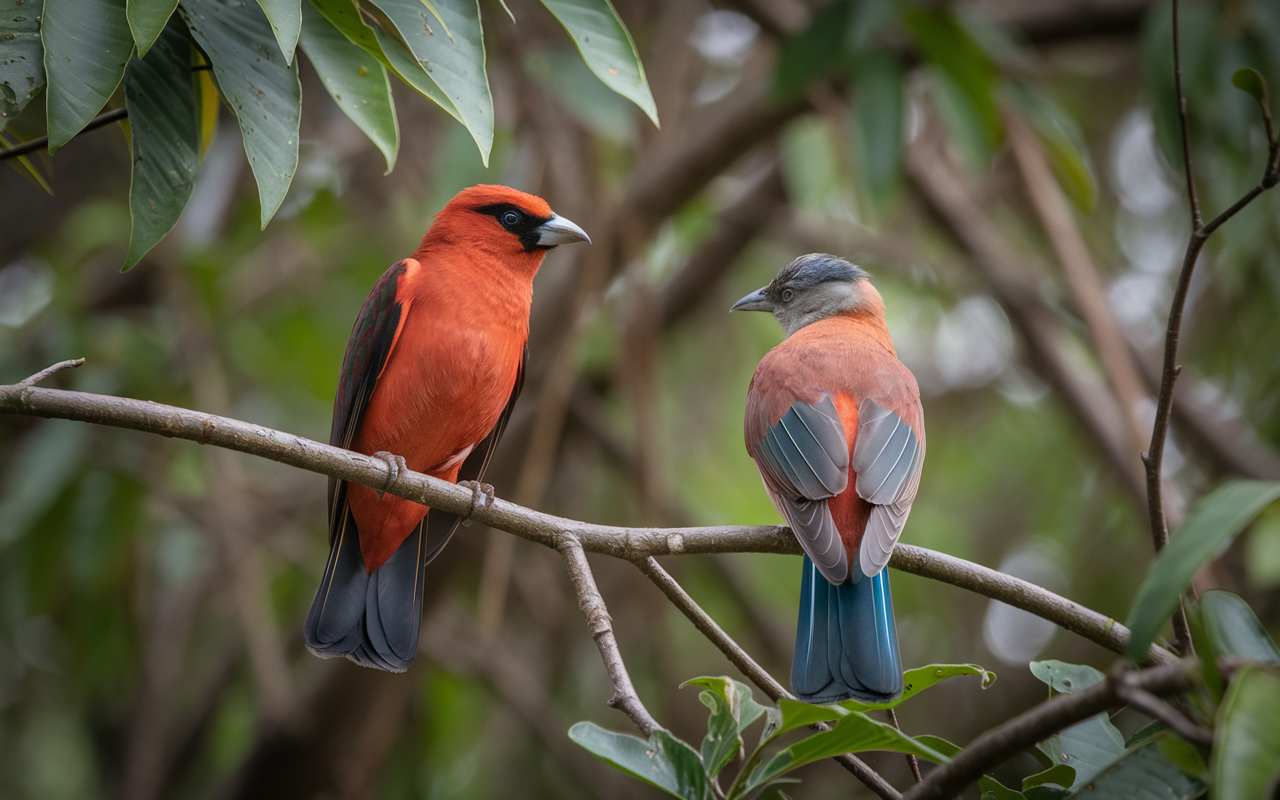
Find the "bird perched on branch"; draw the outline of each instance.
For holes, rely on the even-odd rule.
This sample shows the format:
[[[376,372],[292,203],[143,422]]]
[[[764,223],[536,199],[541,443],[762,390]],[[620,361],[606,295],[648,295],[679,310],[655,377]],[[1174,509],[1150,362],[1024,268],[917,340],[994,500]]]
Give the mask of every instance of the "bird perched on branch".
[[[414,255],[393,265],[376,283],[361,309],[346,350],[335,402],[330,444],[385,459],[392,472],[384,491],[407,469],[472,487],[476,504],[492,498],[493,488],[479,483],[521,391],[534,277],[550,247],[590,239],[578,225],[553,213],[544,199],[501,186],[475,186],[458,193],[437,216]],[[426,564],[445,546],[461,519],[359,484],[329,479],[330,555],[303,630],[308,648],[321,657],[346,656],[361,665],[403,672],[412,662],[417,648]]]
[[[801,700],[826,704],[852,698],[873,702],[890,700],[902,692],[902,670],[886,566],[917,492],[925,450],[923,415],[917,382],[898,359],[886,324],[883,300],[862,269],[832,255],[810,253],[783,267],[770,284],[736,302],[732,310],[770,311],[784,328],[786,339],[767,354],[756,369],[749,388],[745,420],[746,447],[757,465],[772,502],[793,530],[805,552],[798,627],[791,677],[792,689]]]

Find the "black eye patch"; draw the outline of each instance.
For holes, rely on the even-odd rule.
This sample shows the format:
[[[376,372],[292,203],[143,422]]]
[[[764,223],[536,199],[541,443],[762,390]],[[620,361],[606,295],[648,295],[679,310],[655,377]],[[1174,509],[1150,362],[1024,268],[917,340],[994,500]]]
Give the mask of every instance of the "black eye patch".
[[[537,247],[537,242],[541,234],[538,228],[546,222],[548,218],[536,216],[513,204],[502,203],[475,208],[476,212],[493,217],[509,232],[518,238],[526,251],[531,251]]]

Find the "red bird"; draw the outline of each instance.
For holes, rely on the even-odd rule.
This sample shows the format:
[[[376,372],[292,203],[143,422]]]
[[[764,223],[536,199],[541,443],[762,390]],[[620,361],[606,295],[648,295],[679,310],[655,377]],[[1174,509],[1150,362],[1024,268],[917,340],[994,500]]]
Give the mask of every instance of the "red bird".
[[[453,482],[469,483],[478,497],[493,490],[479,482],[508,420],[522,385],[534,277],[550,247],[590,239],[578,225],[553,213],[544,199],[505,187],[481,185],[462,190],[440,212],[413,257],[395,263],[374,286],[361,309],[346,350],[335,403],[330,444],[388,460],[394,479],[405,468]],[[330,556],[303,630],[308,648],[320,657],[346,656],[361,665],[401,672],[412,663],[417,647],[426,564],[446,545],[460,518],[364,486],[329,479]]]
[[[767,286],[737,301],[732,310],[771,311],[784,328],[786,339],[766,355],[757,368],[749,388],[745,420],[746,447],[757,465],[772,502],[793,530],[805,551],[798,628],[791,678],[793,691],[802,700],[823,704],[853,698],[874,702],[890,700],[902,692],[902,672],[886,565],[903,528],[918,488],[925,449],[923,415],[917,382],[896,355],[885,320],[883,300],[862,269],[832,255],[810,254],[792,261]]]

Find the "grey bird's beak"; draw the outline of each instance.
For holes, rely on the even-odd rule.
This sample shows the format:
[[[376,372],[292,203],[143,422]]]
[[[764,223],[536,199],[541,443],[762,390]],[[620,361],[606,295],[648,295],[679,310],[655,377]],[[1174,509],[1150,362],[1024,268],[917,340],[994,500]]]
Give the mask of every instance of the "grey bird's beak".
[[[775,307],[772,301],[767,298],[765,294],[766,286],[742,298],[731,307],[730,311],[763,311],[772,312]]]
[[[535,244],[540,247],[549,247],[581,241],[590,242],[589,236],[577,225],[571,221],[553,213],[548,220],[537,228],[539,236]]]

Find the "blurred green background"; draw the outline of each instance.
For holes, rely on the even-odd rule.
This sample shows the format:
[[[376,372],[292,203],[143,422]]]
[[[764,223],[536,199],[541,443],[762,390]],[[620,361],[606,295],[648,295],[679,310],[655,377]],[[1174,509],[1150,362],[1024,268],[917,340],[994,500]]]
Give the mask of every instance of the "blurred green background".
[[[1126,0],[1032,4],[984,0],[922,10],[906,3],[616,2],[640,49],[663,123],[661,131],[587,72],[562,29],[533,3],[508,0],[518,24],[483,3],[498,131],[488,168],[465,130],[403,85],[395,85],[403,142],[395,171],[331,103],[305,66],[302,165],[279,215],[260,232],[256,193],[232,118],[224,112],[192,199],[176,229],[133,271],[118,272],[128,243],[128,143],[117,126],[82,135],[38,166],[55,192],[0,169],[0,383],[12,383],[58,360],[85,356],[86,365],[47,384],[196,408],[326,441],[338,369],[356,311],[382,270],[414,249],[434,214],[461,187],[495,181],[538,193],[594,236],[597,251],[553,251],[534,286],[532,376],[489,476],[501,496],[568,517],[627,525],[778,524],[741,439],[745,391],[756,362],[782,335],[768,315],[728,315],[728,306],[802,252],[831,251],[865,266],[885,298],[898,353],[921,382],[929,437],[924,477],[903,541],[1003,569],[1123,620],[1152,555],[1145,512],[1078,411],[1053,384],[1010,308],[901,169],[909,151],[932,141],[1008,244],[1073,378],[1101,413],[1118,408],[1066,280],[1027,196],[999,112],[1017,108],[1037,125],[1136,362],[1154,370],[1188,226],[1170,86],[1168,5]],[[567,740],[566,728],[579,719],[628,730],[556,554],[472,526],[432,566],[422,654],[408,675],[381,675],[306,654],[299,630],[326,557],[324,478],[272,463],[131,431],[0,416],[0,796],[16,798],[294,797],[445,798],[651,797],[657,792],[616,775]],[[1243,212],[1210,243],[1193,283],[1181,353],[1185,370],[1166,471],[1174,496],[1188,504],[1227,474],[1280,478],[1280,198],[1270,195]],[[1114,656],[1080,638],[956,588],[895,572],[893,582],[905,665],[977,662],[1001,676],[991,689],[961,678],[898,710],[904,730],[963,742],[1045,696],[1025,664],[1046,656],[1105,668]],[[1234,69],[1253,65],[1280,87],[1280,11],[1264,0],[1183,4],[1184,69],[1202,202],[1211,216],[1258,180],[1266,149],[1254,101],[1229,85]],[[701,740],[706,712],[684,679],[736,672],[630,564],[591,557],[633,679],[653,715],[687,741]],[[799,589],[798,558],[735,554],[663,562],[729,633],[785,683]],[[1196,580],[1244,595],[1274,635],[1280,630],[1280,510],[1272,509]],[[796,798],[870,795],[829,761],[806,768]],[[678,153],[718,135],[720,159],[664,173]],[[910,778],[900,756],[869,759],[900,787]],[[677,199],[664,205],[638,190],[646,180],[669,184]],[[997,773],[1013,778],[1036,768],[1025,755]]]

